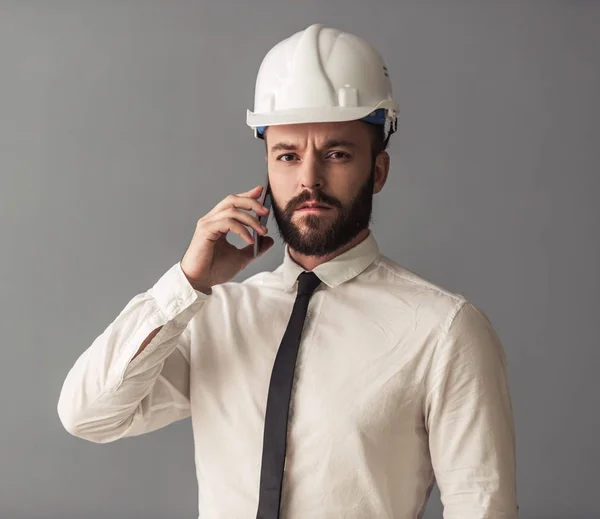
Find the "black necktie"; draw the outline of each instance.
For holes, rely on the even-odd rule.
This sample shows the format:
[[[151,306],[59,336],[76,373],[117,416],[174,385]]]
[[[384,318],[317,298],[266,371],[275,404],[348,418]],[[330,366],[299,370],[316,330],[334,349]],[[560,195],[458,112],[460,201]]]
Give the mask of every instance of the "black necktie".
[[[293,310],[275,359],[271,376],[267,401],[264,431],[262,461],[260,480],[260,487],[257,519],[278,519],[285,459],[288,415],[290,399],[297,355],[309,301],[311,296],[320,283],[319,278],[312,272],[302,272],[298,278],[298,291]]]

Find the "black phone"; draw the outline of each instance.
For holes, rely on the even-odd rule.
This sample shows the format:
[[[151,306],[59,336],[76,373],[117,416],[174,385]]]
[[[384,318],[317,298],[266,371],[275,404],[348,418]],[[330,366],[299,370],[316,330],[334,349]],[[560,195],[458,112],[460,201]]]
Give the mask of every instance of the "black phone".
[[[268,209],[271,209],[272,203],[272,198],[269,181],[268,173],[267,173],[265,181],[263,185],[263,189],[259,198],[258,201]],[[254,228],[252,235],[254,242],[254,257],[257,257],[263,240],[263,236],[258,233]],[[268,219],[269,215],[257,215],[260,224],[266,226]]]

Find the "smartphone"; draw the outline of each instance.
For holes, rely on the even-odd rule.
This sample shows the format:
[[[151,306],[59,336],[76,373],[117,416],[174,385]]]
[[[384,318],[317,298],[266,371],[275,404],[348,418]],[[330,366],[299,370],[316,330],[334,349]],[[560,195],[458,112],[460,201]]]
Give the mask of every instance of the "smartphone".
[[[272,203],[272,198],[269,181],[268,173],[267,173],[265,181],[263,185],[263,189],[259,198],[258,201],[268,209],[271,209]],[[257,257],[263,240],[263,236],[258,233],[254,228],[252,234],[254,242],[254,257]],[[266,226],[268,219],[269,215],[256,215],[260,224]]]

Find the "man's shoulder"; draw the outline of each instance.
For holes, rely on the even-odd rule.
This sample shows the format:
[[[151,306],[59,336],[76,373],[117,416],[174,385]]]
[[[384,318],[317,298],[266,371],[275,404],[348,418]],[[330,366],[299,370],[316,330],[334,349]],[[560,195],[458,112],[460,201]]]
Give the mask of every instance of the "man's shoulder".
[[[452,290],[443,284],[404,266],[381,253],[374,267],[374,275],[388,288],[391,295],[399,297],[410,305],[421,308],[429,308],[435,313],[444,315],[462,306],[467,300],[463,294]]]
[[[438,293],[451,298],[459,298],[463,297],[461,294],[453,291],[439,282],[434,281],[430,278],[418,273],[414,270],[410,269],[405,266],[398,263],[385,255],[381,254],[377,262],[379,268],[386,272],[390,282],[399,285],[412,285],[428,292]]]

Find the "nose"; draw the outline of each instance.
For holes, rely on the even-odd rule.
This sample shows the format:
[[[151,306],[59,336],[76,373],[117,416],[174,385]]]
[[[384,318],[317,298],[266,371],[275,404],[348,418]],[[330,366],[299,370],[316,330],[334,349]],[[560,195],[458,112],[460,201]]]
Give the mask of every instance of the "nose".
[[[304,157],[300,167],[298,168],[299,180],[302,187],[308,189],[321,189],[323,186],[322,167],[318,159],[315,154],[309,153]]]

